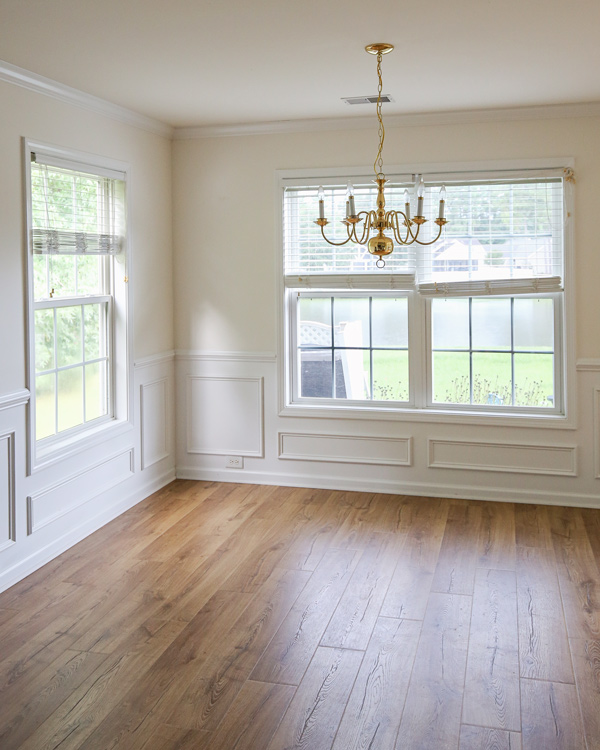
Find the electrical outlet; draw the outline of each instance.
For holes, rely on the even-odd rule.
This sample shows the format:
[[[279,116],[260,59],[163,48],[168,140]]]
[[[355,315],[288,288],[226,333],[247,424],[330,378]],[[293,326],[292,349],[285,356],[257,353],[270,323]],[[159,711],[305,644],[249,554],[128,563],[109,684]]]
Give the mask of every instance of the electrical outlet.
[[[229,456],[226,460],[226,468],[230,468],[243,469],[243,457],[235,456]]]

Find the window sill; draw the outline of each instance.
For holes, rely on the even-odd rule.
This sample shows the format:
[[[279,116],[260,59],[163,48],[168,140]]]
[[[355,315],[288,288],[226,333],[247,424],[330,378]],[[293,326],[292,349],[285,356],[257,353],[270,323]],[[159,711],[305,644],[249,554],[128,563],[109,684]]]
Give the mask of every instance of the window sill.
[[[342,405],[289,404],[279,409],[279,416],[324,419],[343,419],[381,421],[444,423],[453,424],[478,425],[497,427],[563,429],[575,430],[577,426],[570,417],[559,414],[521,414],[517,413],[503,414],[479,411],[463,411],[435,408],[419,409],[412,407],[393,408],[357,406],[350,407]]]
[[[35,446],[31,452],[32,463],[28,474],[32,475],[68,458],[87,450],[108,440],[112,440],[133,430],[133,426],[129,420],[111,419],[85,431],[67,437],[42,448]]]

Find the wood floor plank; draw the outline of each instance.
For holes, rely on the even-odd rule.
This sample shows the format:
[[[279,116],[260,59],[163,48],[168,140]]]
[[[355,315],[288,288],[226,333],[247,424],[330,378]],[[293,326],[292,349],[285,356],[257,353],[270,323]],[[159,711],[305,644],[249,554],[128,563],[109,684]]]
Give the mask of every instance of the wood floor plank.
[[[458,747],[461,721],[461,713],[471,610],[471,596],[431,593],[429,602],[415,659],[395,750],[430,750],[434,748]]]
[[[520,733],[512,732],[508,732],[501,730],[475,726],[462,725],[461,729],[459,750],[522,750],[521,737]]]
[[[404,540],[395,534],[374,532],[370,544],[361,556],[359,561],[321,640],[323,646],[363,650],[367,647],[398,560],[398,550]]]
[[[515,570],[516,552],[515,509],[513,503],[483,503],[481,507],[482,516],[479,542],[478,547],[478,566],[488,568],[502,570]]]
[[[433,579],[433,573],[423,568],[406,566],[400,562],[397,566],[389,587],[380,612],[381,616],[396,618],[406,618],[414,620],[420,620],[424,619]]]
[[[363,657],[363,653],[357,651],[319,647],[316,651],[313,659],[285,715],[267,749],[269,750],[330,750],[345,706]]]
[[[85,745],[86,739],[108,714],[137,683],[140,678],[177,637],[186,624],[178,621],[155,622],[151,621],[130,634],[128,640],[119,653],[106,658],[95,672],[90,675],[48,719],[41,724],[22,746],[22,750],[53,750],[58,747],[62,750],[74,750]]]
[[[462,718],[463,723],[520,732],[521,728],[520,707],[516,577],[512,571],[481,568],[477,570],[473,600]]]
[[[0,707],[0,746],[5,750],[11,750],[22,747],[24,740],[64,702],[68,697],[107,657],[102,655],[66,650],[45,670],[38,675],[36,680],[26,686],[20,685],[19,696],[23,704],[19,712],[13,713],[12,705],[5,699]]]
[[[351,694],[333,746],[333,750],[387,750],[393,748],[400,723],[413,662],[421,629],[420,623],[414,621],[379,618]]]
[[[176,714],[176,719],[170,721],[184,727],[215,730],[231,706],[268,644],[297,599],[310,576],[310,572],[277,569],[245,610],[243,614],[224,635],[223,644],[215,646],[200,675],[194,674],[189,682],[178,680],[177,685],[165,693],[155,711],[158,716],[165,716],[172,712]]]
[[[144,721],[169,689],[176,683],[187,684],[221,641],[228,623],[237,619],[249,603],[250,595],[237,592],[217,592],[181,632],[173,642],[145,672],[140,675],[136,683],[123,698],[94,730],[87,740],[91,747],[108,748],[114,743],[122,742],[129,746],[139,745],[142,739],[136,734],[143,725]]]
[[[521,679],[522,703],[522,736],[523,750],[585,750],[586,746],[583,733],[575,686],[567,684]]]
[[[271,684],[247,681],[221,723],[215,731],[205,737],[205,750],[257,750],[257,748],[266,748],[280,723],[296,691],[293,686]]]
[[[600,574],[586,531],[580,512],[577,508],[568,508],[554,507],[547,510],[550,520],[559,581],[568,633],[570,638],[600,639]]]
[[[460,505],[452,504],[449,510],[446,526],[432,583],[432,591],[443,593],[472,595],[477,558],[477,549],[475,545],[469,544],[468,540],[479,539],[482,512],[479,504]]]
[[[600,746],[600,640],[588,640],[572,639],[570,642],[576,681],[581,708],[584,729],[588,750],[599,750]]]
[[[573,683],[573,678],[567,633],[553,552],[543,548],[519,547],[517,553],[517,581],[519,626],[520,673],[522,677],[560,682]]]
[[[523,504],[515,504],[515,537],[517,546],[530,547],[535,547],[553,550],[553,545],[549,519],[546,506]]]
[[[305,671],[336,607],[352,575],[360,557],[360,553],[353,550],[331,549],[324,557],[290,611],[251,674],[251,679],[264,682],[272,682],[299,685]]]

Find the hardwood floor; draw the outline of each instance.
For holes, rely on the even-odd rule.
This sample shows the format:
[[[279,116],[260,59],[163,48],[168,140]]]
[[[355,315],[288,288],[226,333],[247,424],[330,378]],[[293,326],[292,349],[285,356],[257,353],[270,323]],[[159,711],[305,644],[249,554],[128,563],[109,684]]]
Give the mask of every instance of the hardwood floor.
[[[0,596],[0,747],[4,750],[106,750],[110,748],[160,750],[600,750],[600,511],[289,488],[178,481],[147,499]]]

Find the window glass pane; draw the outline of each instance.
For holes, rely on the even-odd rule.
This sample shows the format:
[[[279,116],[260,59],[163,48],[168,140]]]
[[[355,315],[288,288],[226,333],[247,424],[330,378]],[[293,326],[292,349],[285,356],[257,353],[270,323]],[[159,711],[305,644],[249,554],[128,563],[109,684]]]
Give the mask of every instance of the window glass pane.
[[[50,287],[54,289],[53,298],[69,296],[74,296],[76,293],[76,256],[66,255],[49,255],[49,261]]]
[[[554,406],[554,358],[552,354],[514,354],[515,383],[515,405],[520,406],[543,407],[550,408]]]
[[[53,309],[35,310],[35,365],[36,371],[42,371],[54,368],[54,318]]]
[[[76,367],[63,371],[59,371],[57,375],[58,381],[58,392],[57,396],[58,406],[58,432],[62,431],[83,423],[83,367]]]
[[[473,298],[472,303],[472,346],[473,350],[484,349],[511,349],[511,299],[501,299]]]
[[[356,400],[370,399],[370,360],[369,351],[350,349],[337,349],[335,353],[335,397]]]
[[[47,266],[48,256],[42,255],[33,255],[33,262],[34,288],[34,300],[44,299],[48,297],[48,268]]]
[[[35,406],[36,412],[36,439],[39,440],[49,436],[55,434],[56,430],[55,425],[55,376],[53,372],[49,374],[36,376],[36,388],[35,392],[36,402]]]
[[[366,347],[370,346],[369,325],[369,298],[339,298],[335,297],[334,302],[334,331],[335,345],[342,347]]]
[[[104,310],[106,306],[105,304],[84,305],[84,334],[85,356],[86,361],[100,358],[106,356],[106,342],[105,327],[104,323],[105,319]]]
[[[470,404],[470,371],[469,354],[460,352],[433,352],[433,401],[437,403]]]
[[[554,304],[552,299],[546,298],[514,298],[514,345],[516,350],[532,350],[553,351],[554,345]]]
[[[374,298],[372,300],[372,346],[377,347],[392,347],[403,348],[408,346],[408,303],[406,297],[398,298]]]
[[[298,318],[299,324],[298,341],[301,346],[322,346],[331,347],[332,343],[331,334],[331,299],[326,297],[318,297],[314,298],[302,297],[298,301]]]
[[[303,397],[314,398],[332,398],[333,394],[332,389],[332,355],[331,350],[320,350],[303,350],[299,352],[300,388],[300,394]]]
[[[469,349],[469,308],[468,299],[448,299],[432,300],[432,340],[434,349]]]
[[[487,353],[479,353],[475,352],[472,359],[473,377],[473,399],[472,403],[476,404],[497,406],[502,405],[510,405],[512,400],[511,354]]]
[[[384,401],[408,401],[409,395],[408,351],[389,351],[373,350],[373,399]]]
[[[61,367],[77,363],[82,361],[81,306],[56,308],[57,329],[57,366]]]
[[[82,295],[87,294],[98,294],[102,293],[101,275],[101,265],[104,259],[99,256],[90,255],[88,256],[78,256],[77,261],[77,286],[78,294]]]
[[[107,405],[107,389],[106,362],[99,362],[85,366],[85,392],[86,422],[108,414]]]

